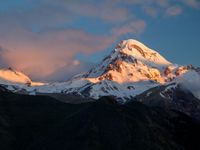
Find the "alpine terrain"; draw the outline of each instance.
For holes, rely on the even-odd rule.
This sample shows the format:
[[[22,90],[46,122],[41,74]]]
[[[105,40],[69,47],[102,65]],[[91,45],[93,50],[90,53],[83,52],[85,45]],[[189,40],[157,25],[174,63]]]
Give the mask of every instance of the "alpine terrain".
[[[200,149],[199,139],[200,131],[200,69],[191,65],[183,66],[171,63],[154,50],[135,40],[129,39],[119,43],[112,52],[97,65],[87,72],[75,76],[71,79],[65,82],[46,83],[36,82],[32,81],[27,75],[13,69],[0,69],[0,150],[53,150],[57,149],[62,150],[72,150],[76,149],[87,150],[129,150],[133,149],[140,150],[185,150]]]
[[[149,48],[143,44],[135,40],[129,39],[131,40],[125,40],[118,44],[111,54],[96,66],[87,72],[79,75],[74,76],[72,79],[66,82],[58,83],[39,83],[33,82],[27,77],[21,73],[14,71],[10,70],[0,70],[0,78],[1,84],[9,88],[13,91],[17,90],[24,90],[24,92],[28,94],[47,93],[64,93],[68,94],[71,93],[79,95],[85,97],[89,97],[97,99],[103,96],[113,96],[117,98],[119,102],[123,103],[133,98],[137,95],[142,93],[154,87],[157,87],[163,85],[174,85],[173,87],[180,85],[187,89],[191,89],[184,86],[185,85],[189,85],[193,82],[200,82],[199,69],[192,66],[193,65],[182,66],[172,63],[168,61],[157,52]],[[200,93],[196,90],[190,90],[195,97],[200,98]],[[191,78],[192,75],[193,81]],[[11,88],[16,87],[13,89]]]
[[[87,72],[75,76],[71,79],[65,82],[59,83],[46,83],[34,82],[28,77],[22,73],[9,69],[0,69],[0,82],[2,86],[13,92],[22,94],[37,95],[48,95],[66,102],[65,97],[67,95],[72,95],[78,97],[82,97],[91,98],[90,101],[106,96],[113,96],[120,103],[126,103],[130,101],[139,101],[151,106],[169,107],[200,119],[200,113],[199,109],[200,105],[200,69],[196,68],[191,65],[183,66],[171,63],[154,50],[153,50],[136,40],[131,39],[120,42],[111,53],[110,55],[106,57],[96,66]],[[70,103],[82,103],[79,99]]]

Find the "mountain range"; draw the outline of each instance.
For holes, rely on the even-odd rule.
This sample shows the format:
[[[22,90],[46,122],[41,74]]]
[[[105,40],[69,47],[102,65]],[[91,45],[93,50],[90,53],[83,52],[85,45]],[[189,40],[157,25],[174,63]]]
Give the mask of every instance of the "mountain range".
[[[11,69],[0,69],[0,84],[8,90],[18,94],[39,95],[47,95],[68,103],[65,97],[69,95],[77,97],[80,97],[75,101],[69,103],[84,103],[79,98],[90,98],[90,101],[94,101],[104,96],[113,96],[118,103],[124,104],[130,101],[139,101],[147,105],[151,106],[168,107],[172,109],[180,111],[195,118],[200,120],[200,69],[191,65],[187,65],[185,66],[174,64],[167,60],[156,51],[149,48],[137,40],[130,39],[121,41],[114,49],[109,56],[105,57],[97,66],[95,66],[87,72],[76,75],[71,79],[65,82],[44,83],[31,81],[29,77],[18,71]]]
[[[134,149],[139,150],[170,150],[195,150],[200,148],[199,140],[200,130],[200,122],[185,114],[178,111],[168,109],[159,107],[149,107],[137,101],[131,101],[121,105],[112,97],[102,97],[96,101],[85,98],[78,98],[86,103],[73,104],[59,101],[48,96],[40,96],[24,95],[13,93],[2,87],[0,87],[0,150],[56,150],[54,149],[64,150],[130,150]],[[77,101],[77,98],[69,96],[65,96],[65,101]]]
[[[191,65],[184,66],[171,63],[158,53],[136,40],[131,39],[120,42],[111,53],[109,56],[105,57],[102,61],[87,72],[79,74],[64,82],[45,83],[41,82],[33,82],[28,76],[21,72],[11,68],[5,69],[0,69],[0,150],[53,150],[57,149],[62,150],[72,150],[76,149],[87,150],[129,150],[133,149],[140,150],[192,150],[200,149],[199,139],[200,131],[200,69]]]

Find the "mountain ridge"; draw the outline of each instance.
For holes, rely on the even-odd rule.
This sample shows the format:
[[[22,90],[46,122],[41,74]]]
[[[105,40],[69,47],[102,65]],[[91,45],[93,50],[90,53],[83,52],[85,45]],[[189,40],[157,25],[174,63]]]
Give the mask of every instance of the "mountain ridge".
[[[102,97],[99,100],[87,103],[75,104],[64,103],[47,96],[37,96],[23,95],[11,93],[0,88],[0,130],[1,134],[0,139],[0,150],[14,150],[18,149],[23,150],[34,150],[39,149],[50,150],[61,149],[59,150],[73,149],[92,150],[96,149],[103,150],[117,149],[115,150],[133,149],[142,150],[148,148],[154,150],[166,149],[175,150],[195,150],[200,148],[198,138],[200,134],[200,123],[194,119],[180,112],[170,110],[161,108],[149,107],[138,102],[132,101],[123,105],[119,105],[113,97]],[[73,97],[66,97],[66,99],[73,101]],[[87,101],[84,97],[81,101]]]
[[[119,102],[124,103],[128,100],[133,99],[137,95],[141,94],[147,90],[158,86],[171,84],[172,83],[180,84],[184,85],[182,81],[187,82],[191,76],[196,76],[196,78],[199,78],[199,74],[196,68],[191,65],[184,66],[173,64],[167,60],[157,52],[149,48],[137,40],[130,39],[128,40],[124,40],[119,43],[111,53],[110,55],[104,58],[102,62],[97,65],[87,72],[83,74],[75,76],[70,80],[65,82],[59,83],[38,83],[30,81],[28,85],[26,84],[15,85],[9,84],[4,86],[12,91],[25,94],[32,94],[32,95],[44,93],[52,93],[73,94],[78,95],[84,97],[90,97],[94,99],[97,99],[103,96],[113,96],[117,98]],[[198,90],[194,95],[199,97]],[[200,79],[198,81],[200,84]]]

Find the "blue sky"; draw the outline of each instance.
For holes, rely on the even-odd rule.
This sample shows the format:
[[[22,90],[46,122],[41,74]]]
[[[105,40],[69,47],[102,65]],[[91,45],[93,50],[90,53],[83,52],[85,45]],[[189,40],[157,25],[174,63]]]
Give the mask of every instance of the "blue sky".
[[[104,0],[99,1],[95,0],[30,0],[0,0],[0,67],[12,67],[22,71],[29,75],[36,80],[64,80],[75,74],[86,70],[96,63],[100,62],[102,58],[106,56],[119,41],[123,39],[133,38],[142,42],[151,48],[156,50],[169,60],[178,64],[193,64],[200,67],[200,28],[200,1],[196,0]]]

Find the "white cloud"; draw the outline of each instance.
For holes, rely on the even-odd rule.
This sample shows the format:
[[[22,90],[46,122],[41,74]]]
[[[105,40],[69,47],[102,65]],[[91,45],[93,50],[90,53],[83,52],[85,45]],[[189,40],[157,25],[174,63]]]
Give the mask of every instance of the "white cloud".
[[[141,20],[136,20],[138,21],[133,21],[129,23],[128,23],[123,26],[116,27],[112,29],[112,33],[117,37],[121,36],[119,35],[132,34],[130,33],[138,34],[144,31],[146,27],[146,25],[145,21]]]
[[[186,89],[186,90],[191,92],[196,98],[200,99],[200,75],[195,71],[189,71],[178,78],[178,82],[181,86],[182,84],[182,88]]]
[[[182,7],[178,6],[172,6],[168,8],[167,8],[166,12],[166,16],[175,16],[180,15],[183,11]]]

